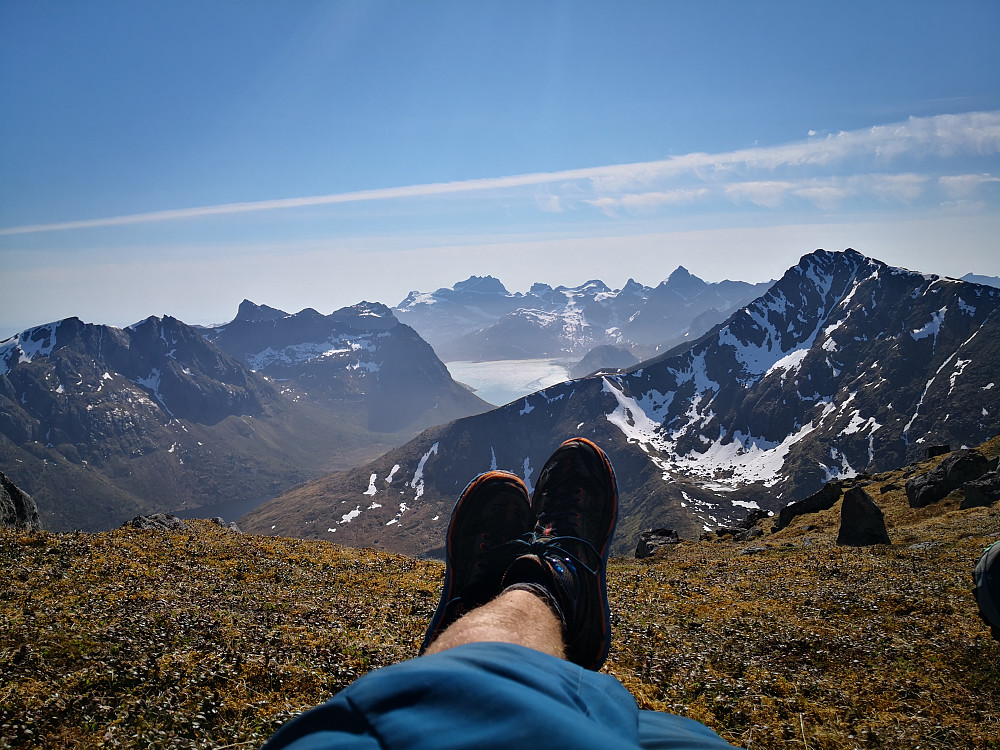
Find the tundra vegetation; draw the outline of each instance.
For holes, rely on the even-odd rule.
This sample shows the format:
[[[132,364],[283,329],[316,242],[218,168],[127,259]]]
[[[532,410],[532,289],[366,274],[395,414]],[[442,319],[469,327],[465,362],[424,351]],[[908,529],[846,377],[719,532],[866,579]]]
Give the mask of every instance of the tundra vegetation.
[[[0,748],[234,748],[258,746],[288,718],[322,701],[367,671],[413,656],[437,601],[444,564],[322,542],[238,534],[206,521],[191,521],[184,533],[125,529],[101,533],[0,532]],[[866,489],[883,510],[892,544],[863,547],[837,546],[840,506],[796,518],[787,528],[750,541],[684,541],[647,560],[616,558],[608,565],[615,638],[606,668],[629,688],[641,706],[686,715],[705,722],[732,743],[749,748],[1000,748],[1000,643],[991,640],[971,597],[971,571],[982,547],[1000,537],[1000,505],[960,510],[961,492],[925,508],[910,508],[903,490],[904,470],[870,477]],[[1000,439],[983,446],[991,457],[1000,452]]]

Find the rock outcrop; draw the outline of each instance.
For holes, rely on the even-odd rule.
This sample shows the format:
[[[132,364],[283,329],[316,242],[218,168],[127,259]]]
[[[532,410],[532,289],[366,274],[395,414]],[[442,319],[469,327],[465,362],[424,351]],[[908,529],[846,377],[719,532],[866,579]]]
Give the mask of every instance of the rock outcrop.
[[[13,483],[7,476],[0,472],[0,527],[31,531],[40,529],[39,515],[37,506],[32,498]]]
[[[883,512],[862,487],[853,487],[845,492],[841,512],[841,523],[837,541],[838,545],[857,546],[866,546],[878,544],[892,544],[886,527]]]
[[[995,469],[974,480],[965,483],[962,488],[964,492],[964,498],[960,505],[960,509],[988,506],[1000,501],[1000,472]]]
[[[842,491],[842,484],[838,481],[832,481],[827,483],[817,492],[800,501],[787,505],[779,512],[778,519],[773,527],[773,531],[777,531],[788,526],[791,521],[799,515],[817,512],[831,508],[840,498]]]
[[[919,508],[939,501],[954,490],[959,489],[966,483],[976,480],[989,471],[991,467],[991,461],[978,450],[971,449],[953,452],[941,461],[937,467],[926,473],[913,476],[906,483],[905,488],[910,507]]]
[[[131,528],[149,530],[172,531],[186,531],[190,528],[180,519],[172,514],[156,513],[148,516],[136,516],[131,520],[123,524],[122,528]]]

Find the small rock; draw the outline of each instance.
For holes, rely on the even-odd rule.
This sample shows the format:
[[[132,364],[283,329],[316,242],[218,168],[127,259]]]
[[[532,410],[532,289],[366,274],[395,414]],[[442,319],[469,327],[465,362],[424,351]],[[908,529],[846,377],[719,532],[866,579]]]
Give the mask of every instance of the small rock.
[[[635,559],[644,559],[652,556],[665,547],[680,543],[680,537],[674,529],[658,528],[641,532],[639,536],[639,541],[636,548],[635,555]]]
[[[941,445],[926,446],[924,456],[925,460],[937,457],[937,456],[944,455],[951,452],[951,448],[949,444],[945,444]]]

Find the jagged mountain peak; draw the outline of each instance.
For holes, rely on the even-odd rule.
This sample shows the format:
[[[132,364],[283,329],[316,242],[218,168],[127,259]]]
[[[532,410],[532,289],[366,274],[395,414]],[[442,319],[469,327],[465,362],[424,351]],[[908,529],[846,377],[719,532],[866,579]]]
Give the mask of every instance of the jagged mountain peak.
[[[457,292],[484,294],[491,294],[508,295],[508,291],[499,279],[489,275],[485,276],[477,276],[473,275],[464,281],[457,282],[452,289]]]
[[[248,299],[244,299],[239,306],[235,321],[271,321],[286,317],[289,314],[277,308],[270,307],[266,305],[259,305],[254,303]]]
[[[694,276],[683,266],[679,265],[668,277],[666,281],[671,282],[680,283]]]
[[[703,291],[709,286],[707,282],[692,274],[682,266],[678,266],[670,275],[653,290],[653,295],[675,294],[685,298],[691,298]]]
[[[381,303],[364,301],[357,304],[339,309],[331,314],[330,318],[340,323],[362,331],[383,330],[390,329],[400,324],[390,308]]]

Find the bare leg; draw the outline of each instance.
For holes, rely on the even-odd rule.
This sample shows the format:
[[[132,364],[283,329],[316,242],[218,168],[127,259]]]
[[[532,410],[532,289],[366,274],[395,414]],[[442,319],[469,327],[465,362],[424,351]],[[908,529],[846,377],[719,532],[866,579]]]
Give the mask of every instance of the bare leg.
[[[505,592],[490,602],[468,613],[453,623],[426,649],[425,654],[431,654],[468,643],[487,642],[501,642],[524,646],[561,658],[565,658],[561,623],[545,601],[529,592],[515,589]]]

